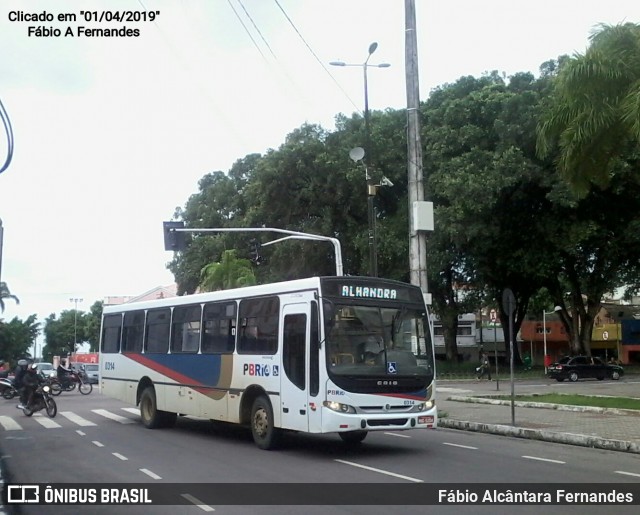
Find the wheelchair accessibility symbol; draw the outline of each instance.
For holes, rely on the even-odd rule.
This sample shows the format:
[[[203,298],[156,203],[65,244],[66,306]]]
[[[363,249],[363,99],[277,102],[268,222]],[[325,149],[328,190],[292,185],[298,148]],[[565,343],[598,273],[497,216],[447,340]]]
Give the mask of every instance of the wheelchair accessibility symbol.
[[[387,365],[387,373],[390,374],[395,374],[397,373],[396,362],[388,362]]]

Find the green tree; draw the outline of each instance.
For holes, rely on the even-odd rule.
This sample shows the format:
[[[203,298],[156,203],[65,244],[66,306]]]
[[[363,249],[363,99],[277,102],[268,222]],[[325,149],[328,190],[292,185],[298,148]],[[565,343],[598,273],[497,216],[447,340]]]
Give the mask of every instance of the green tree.
[[[557,154],[558,170],[580,197],[584,197],[593,185],[603,188],[608,187],[613,176],[620,172],[621,158],[629,155],[630,150],[636,154],[632,162],[623,158],[624,166],[632,166],[636,174],[640,171],[640,157],[637,152],[640,138],[640,25],[633,23],[625,23],[617,26],[601,25],[590,36],[591,43],[586,52],[566,60],[560,68],[547,113],[541,120],[538,129],[538,145],[540,155],[544,157]]]
[[[208,264],[202,269],[201,280],[199,287],[200,291],[215,291],[239,287],[253,285],[257,283],[249,260],[236,258],[236,250],[227,250],[223,252],[220,262],[216,262]]]
[[[14,363],[19,359],[30,355],[29,349],[34,346],[37,337],[40,332],[39,324],[37,321],[37,316],[33,314],[23,321],[15,317],[11,321],[7,323],[0,321],[0,358],[8,362]]]
[[[5,308],[5,300],[9,299],[19,304],[19,298],[11,293],[6,282],[0,282],[0,312],[4,312]]]
[[[221,171],[211,172],[202,177],[198,184],[198,192],[190,196],[183,209],[177,208],[173,218],[183,220],[188,228],[226,228],[247,226],[245,221],[246,205],[246,187],[254,172],[255,167],[260,158],[260,154],[252,154],[235,162],[227,175]],[[217,235],[210,233],[203,233],[187,237],[187,247],[184,251],[176,253],[168,266],[174,275],[178,286],[178,294],[193,293],[199,284],[203,267],[217,259],[227,249],[246,248],[248,256],[249,238],[237,233],[222,233]]]
[[[82,314],[81,318],[81,322],[84,326],[83,333],[85,335],[86,341],[90,347],[90,352],[94,352],[98,351],[103,307],[103,301],[96,301],[91,307],[89,313]]]
[[[43,349],[43,359],[51,361],[54,355],[65,356],[76,351],[76,344],[82,343],[88,340],[87,325],[84,321],[84,314],[75,310],[65,310],[60,313],[59,319],[55,314],[51,314],[45,320],[44,334],[46,343]]]
[[[528,300],[542,284],[553,265],[553,256],[539,245],[550,221],[545,212],[545,168],[535,155],[535,123],[546,82],[535,80],[531,74],[517,74],[507,83],[495,72],[481,78],[465,77],[435,90],[422,109],[424,120],[422,140],[426,142],[424,155],[427,179],[427,192],[435,204],[436,230],[428,240],[429,287],[433,295],[435,309],[442,321],[448,360],[457,358],[456,339],[457,315],[478,309],[483,299],[493,299],[493,303],[501,307],[502,291],[508,287],[514,292],[517,302],[515,334],[525,316]],[[506,313],[500,310],[503,327],[508,327]],[[509,334],[504,338],[508,353]]]

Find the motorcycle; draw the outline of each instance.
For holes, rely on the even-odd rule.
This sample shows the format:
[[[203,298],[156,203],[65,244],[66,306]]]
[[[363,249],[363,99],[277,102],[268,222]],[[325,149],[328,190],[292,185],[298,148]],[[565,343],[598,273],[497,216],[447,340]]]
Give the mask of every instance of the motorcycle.
[[[55,396],[60,395],[63,391],[68,392],[73,391],[77,387],[81,394],[86,395],[92,393],[93,385],[87,381],[83,374],[78,372],[73,371],[62,377],[54,377],[50,379],[51,394]]]
[[[36,412],[40,410],[45,409],[47,416],[51,418],[55,417],[57,413],[57,406],[54,399],[50,396],[51,392],[51,387],[46,384],[42,384],[37,387],[32,396],[31,401],[27,406],[23,407],[23,412],[25,416],[31,417]]]
[[[19,393],[15,387],[13,381],[7,378],[0,378],[0,393],[4,399],[13,399]]]

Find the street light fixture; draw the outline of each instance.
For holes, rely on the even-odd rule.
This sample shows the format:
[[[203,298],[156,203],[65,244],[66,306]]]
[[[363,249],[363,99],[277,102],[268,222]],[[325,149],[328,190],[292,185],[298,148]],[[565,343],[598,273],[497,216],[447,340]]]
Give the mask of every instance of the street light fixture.
[[[78,303],[82,303],[84,299],[80,298],[69,298],[70,302],[74,303],[74,341],[73,352],[76,352],[77,348],[77,315]]]
[[[543,311],[543,355],[545,375],[547,374],[547,358],[546,360],[547,352],[547,342],[546,333],[547,335],[546,326],[546,315],[555,313],[562,310],[562,306],[555,306],[553,310],[549,312]]]
[[[369,64],[370,57],[374,53],[378,46],[377,42],[374,42],[369,45],[367,59],[362,63],[346,63],[342,61],[330,61],[330,65],[343,67],[350,66],[362,67],[363,71],[364,85],[364,110],[365,132],[365,146],[364,151],[359,159],[351,158],[356,161],[367,155],[369,159],[369,163],[372,163],[371,157],[370,132],[370,119],[368,93],[367,69],[371,67],[378,68],[387,68],[391,66],[389,63]],[[374,277],[378,276],[377,269],[377,245],[375,227],[375,214],[374,199],[378,185],[374,184],[372,178],[365,164],[367,185],[368,205],[369,242],[370,256],[370,275]]]

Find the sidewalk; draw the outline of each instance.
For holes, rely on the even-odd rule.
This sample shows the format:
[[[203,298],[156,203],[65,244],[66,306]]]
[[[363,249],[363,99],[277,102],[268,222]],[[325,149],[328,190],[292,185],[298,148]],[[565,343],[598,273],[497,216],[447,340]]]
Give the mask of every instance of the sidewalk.
[[[478,385],[478,381],[461,382],[439,381],[437,388],[437,402],[439,414],[439,427],[481,432],[618,451],[640,453],[640,412],[632,410],[614,410],[602,408],[575,407],[550,404],[516,402],[512,417],[511,401],[490,399],[494,395],[511,396],[511,387],[508,381],[500,381],[500,391],[496,391],[496,382],[484,381]],[[578,393],[588,395],[598,395],[593,391],[598,387],[608,395],[639,397],[640,383],[614,385],[610,387],[601,383],[594,383],[590,385],[585,382],[585,386],[572,384],[573,390],[562,393]],[[515,390],[515,395],[528,393],[518,386]],[[542,388],[554,385],[538,385],[538,391]]]

